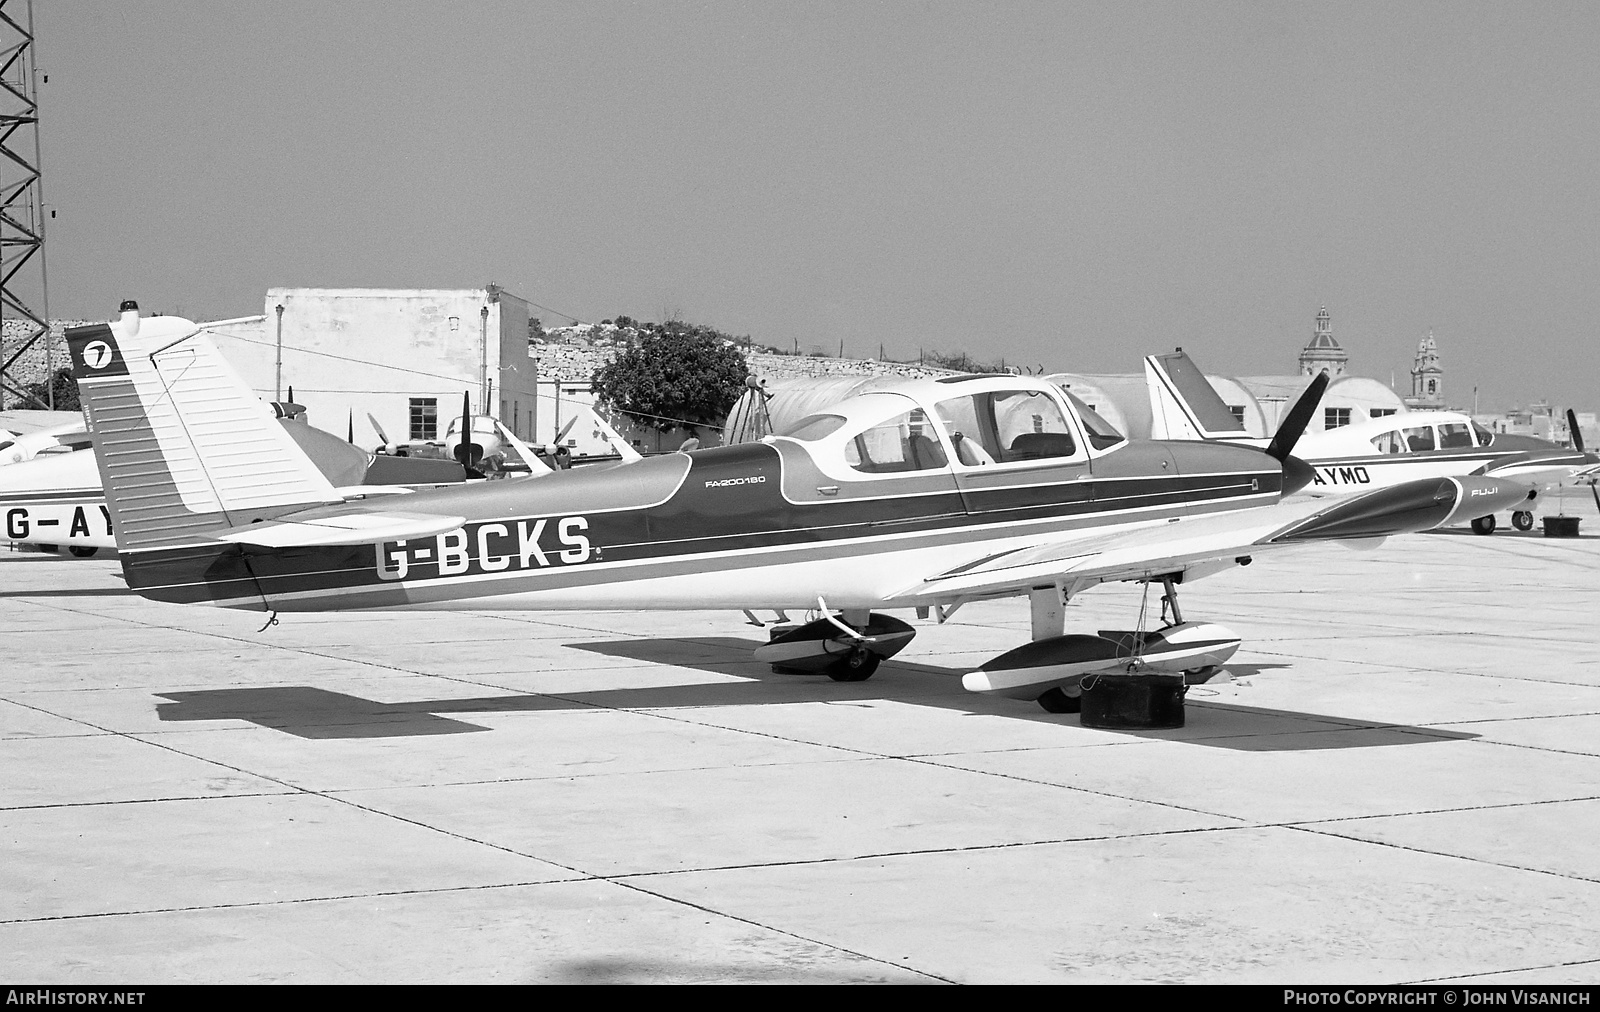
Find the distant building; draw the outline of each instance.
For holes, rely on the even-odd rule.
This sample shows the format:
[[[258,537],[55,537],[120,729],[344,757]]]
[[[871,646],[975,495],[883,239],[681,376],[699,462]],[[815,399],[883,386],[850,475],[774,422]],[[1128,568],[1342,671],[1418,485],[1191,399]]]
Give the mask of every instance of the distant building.
[[[442,440],[451,420],[459,416],[464,392],[474,413],[494,415],[524,438],[531,432],[536,367],[528,355],[528,303],[492,285],[476,289],[365,289],[271,288],[266,294],[264,315],[211,330],[227,361],[264,400],[286,398],[292,387],[295,401],[306,406],[311,424],[339,434],[352,429],[357,445],[370,446],[378,442],[369,414],[392,442]]]
[[[1333,379],[1345,375],[1349,355],[1338,344],[1332,333],[1331,318],[1326,306],[1322,306],[1316,318],[1316,325],[1312,338],[1302,350],[1299,360],[1299,371],[1302,376],[1313,377],[1325,369]]]
[[[1413,410],[1440,410],[1445,408],[1443,373],[1432,330],[1419,342],[1412,371],[1412,394],[1405,398],[1405,404]]]

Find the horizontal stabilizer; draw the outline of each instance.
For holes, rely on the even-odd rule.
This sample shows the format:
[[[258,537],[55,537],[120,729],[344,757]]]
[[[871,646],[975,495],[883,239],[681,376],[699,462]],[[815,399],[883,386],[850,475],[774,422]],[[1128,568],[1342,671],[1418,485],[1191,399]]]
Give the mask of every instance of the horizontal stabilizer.
[[[220,540],[263,547],[277,548],[360,545],[429,537],[455,530],[465,523],[465,517],[391,511],[387,512],[355,513],[300,520],[269,521],[232,529],[215,536]]]

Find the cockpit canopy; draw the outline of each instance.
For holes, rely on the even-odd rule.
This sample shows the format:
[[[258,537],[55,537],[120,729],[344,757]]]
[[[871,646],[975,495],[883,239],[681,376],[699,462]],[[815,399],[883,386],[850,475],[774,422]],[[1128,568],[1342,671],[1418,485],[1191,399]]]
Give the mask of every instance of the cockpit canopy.
[[[1406,426],[1402,423],[1398,427],[1384,432],[1370,440],[1376,451],[1383,454],[1402,454],[1431,451],[1438,449],[1466,449],[1490,446],[1494,440],[1494,433],[1475,421],[1451,421]]]
[[[1000,376],[913,383],[893,391],[874,391],[852,397],[825,411],[803,417],[778,436],[806,443],[819,464],[842,463],[849,471],[865,474],[916,472],[954,467],[966,469],[1045,461],[1084,460],[1124,441],[1125,437],[1085,404],[1052,383],[1022,377]]]

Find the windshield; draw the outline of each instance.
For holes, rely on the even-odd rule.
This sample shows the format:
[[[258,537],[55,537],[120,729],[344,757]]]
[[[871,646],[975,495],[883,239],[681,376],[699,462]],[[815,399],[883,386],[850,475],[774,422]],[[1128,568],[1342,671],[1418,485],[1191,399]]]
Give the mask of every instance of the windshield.
[[[1082,400],[1069,391],[1064,391],[1077,412],[1084,426],[1090,443],[1096,449],[1104,449],[1123,441],[1127,438]]]
[[[834,414],[811,414],[800,419],[778,435],[803,441],[813,441],[824,437],[832,433],[845,423],[845,416]]]

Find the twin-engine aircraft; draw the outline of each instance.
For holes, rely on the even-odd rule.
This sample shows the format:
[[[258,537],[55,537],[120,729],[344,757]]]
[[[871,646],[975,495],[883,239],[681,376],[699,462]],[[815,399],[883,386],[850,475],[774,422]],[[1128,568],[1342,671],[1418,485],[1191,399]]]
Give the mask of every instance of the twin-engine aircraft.
[[[995,375],[922,380],[852,397],[768,440],[383,499],[344,499],[257,405],[202,330],[176,317],[140,319],[135,308],[115,322],[67,331],[76,374],[92,425],[123,569],[131,589],[154,600],[276,612],[363,609],[765,609],[812,612],[814,621],[777,629],[755,655],[781,669],[824,673],[837,680],[862,680],[909,641],[915,629],[878,609],[937,610],[941,620],[967,601],[1018,596],[1031,600],[1033,643],[998,657],[963,679],[967,689],[1041,701],[1048,710],[1074,709],[1082,674],[1139,668],[1208,674],[1240,644],[1228,630],[1177,615],[1176,585],[1251,561],[1256,554],[1313,541],[1371,541],[1483,514],[1525,496],[1527,490],[1504,480],[1464,477],[1409,482],[1337,502],[1280,502],[1311,477],[1290,452],[1327,380],[1317,380],[1266,449],[1203,442],[1130,442],[1068,392],[1038,377]],[[1161,630],[1064,636],[1064,602],[1107,580],[1160,583],[1173,615]]]
[[[1531,436],[1491,432],[1464,413],[1449,411],[1405,412],[1307,435],[1296,443],[1297,456],[1311,465],[1311,481],[1303,492],[1312,496],[1342,495],[1424,478],[1467,475],[1503,478],[1531,485],[1534,494],[1513,509],[1512,524],[1520,530],[1532,529],[1538,497],[1554,483],[1567,481],[1600,464],[1600,457],[1585,451],[1575,417],[1569,409],[1569,425],[1575,443],[1571,449]],[[1186,353],[1179,351],[1146,357],[1146,377],[1152,412],[1152,433],[1155,438],[1256,443]],[[1493,512],[1470,518],[1474,531],[1487,535],[1497,528]]]

